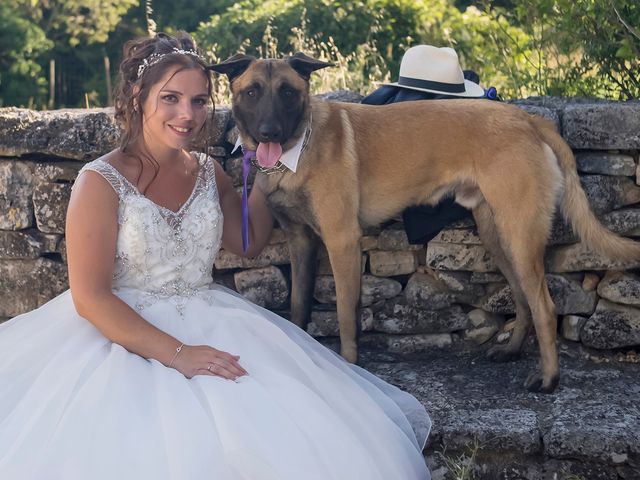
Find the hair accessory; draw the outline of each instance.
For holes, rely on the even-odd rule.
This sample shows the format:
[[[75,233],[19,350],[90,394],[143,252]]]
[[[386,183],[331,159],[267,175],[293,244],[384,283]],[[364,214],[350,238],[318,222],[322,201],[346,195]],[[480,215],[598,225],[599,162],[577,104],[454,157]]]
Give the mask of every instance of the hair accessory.
[[[190,55],[204,62],[204,58],[194,50],[185,50],[174,47],[171,51],[164,53],[154,53],[150,55],[142,61],[138,68],[137,75],[137,79],[140,79],[145,70],[150,67],[158,63],[165,57],[168,55],[176,54],[185,55]]]

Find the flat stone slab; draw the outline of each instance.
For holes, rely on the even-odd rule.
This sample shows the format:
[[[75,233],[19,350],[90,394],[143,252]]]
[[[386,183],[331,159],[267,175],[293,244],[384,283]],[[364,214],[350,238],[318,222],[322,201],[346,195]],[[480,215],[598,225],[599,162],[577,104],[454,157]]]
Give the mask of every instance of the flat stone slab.
[[[553,478],[600,479],[640,479],[640,364],[616,362],[616,357],[597,357],[572,342],[560,343],[561,380],[557,391],[547,395],[528,392],[523,385],[527,375],[537,366],[536,344],[529,338],[521,360],[507,363],[491,363],[485,356],[487,346],[464,351],[458,345],[445,349],[433,349],[412,355],[395,355],[365,347],[361,355],[363,366],[380,377],[415,395],[426,407],[434,423],[425,451],[434,479],[455,478],[443,474],[443,454],[450,458],[471,457],[470,451],[476,447],[474,479],[513,479],[544,480]]]

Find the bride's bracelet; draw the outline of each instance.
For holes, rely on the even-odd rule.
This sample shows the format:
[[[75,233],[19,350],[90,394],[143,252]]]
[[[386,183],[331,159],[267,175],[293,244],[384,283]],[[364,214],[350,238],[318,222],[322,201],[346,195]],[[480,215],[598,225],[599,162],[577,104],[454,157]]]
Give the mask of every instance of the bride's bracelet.
[[[173,364],[175,361],[178,355],[181,351],[184,346],[184,343],[181,343],[179,347],[176,348],[175,353],[171,361],[168,366],[170,368],[172,368]]]

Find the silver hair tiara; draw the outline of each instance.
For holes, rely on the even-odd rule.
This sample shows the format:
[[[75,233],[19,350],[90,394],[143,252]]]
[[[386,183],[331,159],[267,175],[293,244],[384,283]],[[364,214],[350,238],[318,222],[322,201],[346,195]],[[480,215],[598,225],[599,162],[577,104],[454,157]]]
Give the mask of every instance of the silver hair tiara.
[[[137,74],[137,78],[140,79],[145,70],[161,61],[165,56],[173,54],[190,55],[196,58],[204,61],[203,57],[193,50],[185,50],[174,47],[171,51],[164,53],[154,53],[145,58],[138,68]]]

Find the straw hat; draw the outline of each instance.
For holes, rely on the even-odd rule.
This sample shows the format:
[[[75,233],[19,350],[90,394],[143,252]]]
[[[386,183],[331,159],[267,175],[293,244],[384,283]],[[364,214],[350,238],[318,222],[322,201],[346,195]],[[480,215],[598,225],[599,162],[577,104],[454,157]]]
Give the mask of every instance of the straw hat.
[[[409,89],[461,97],[481,97],[485,94],[484,90],[480,85],[465,79],[459,63],[457,54],[454,49],[447,47],[440,48],[428,45],[418,45],[407,50],[402,58],[398,82],[387,84]]]

